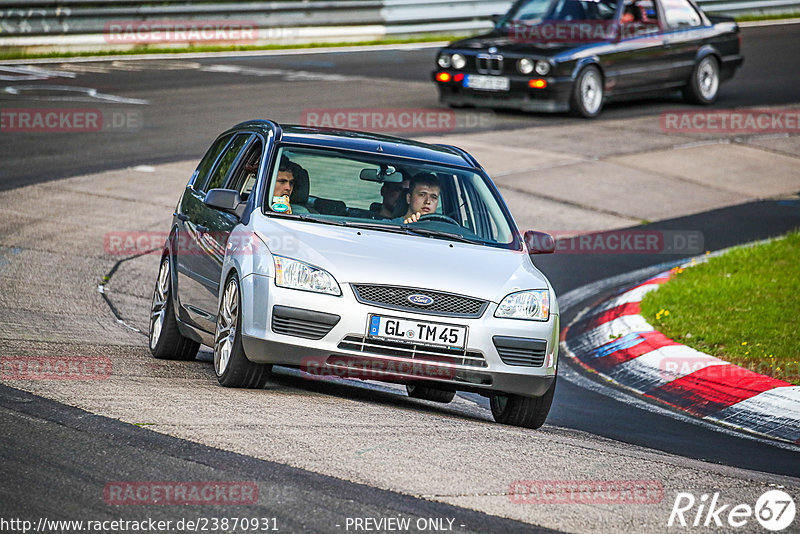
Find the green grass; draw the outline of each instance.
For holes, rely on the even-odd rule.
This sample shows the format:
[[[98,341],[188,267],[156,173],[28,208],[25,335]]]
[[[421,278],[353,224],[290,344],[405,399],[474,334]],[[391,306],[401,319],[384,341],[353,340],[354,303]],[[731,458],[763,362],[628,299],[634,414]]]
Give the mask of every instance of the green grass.
[[[795,12],[791,13],[766,14],[750,15],[741,15],[734,18],[738,22],[760,21],[769,20],[778,20],[787,19],[800,18],[800,12]]]
[[[673,280],[646,295],[642,303],[642,313],[649,323],[670,338],[696,349],[757,372],[800,385],[800,231],[795,231],[780,239],[762,245],[734,249],[722,256],[677,272]]]
[[[155,47],[144,45],[127,50],[102,50],[77,52],[63,51],[58,51],[43,53],[33,53],[22,50],[0,50],[0,60],[81,57],[134,55],[145,54],[160,54],[193,53],[268,50],[299,49],[326,47],[339,47],[402,44],[447,41],[452,41],[465,37],[452,35],[429,35],[412,38],[402,39],[389,39],[353,42],[347,42],[295,44],[255,45],[229,46],[191,46],[183,48]]]

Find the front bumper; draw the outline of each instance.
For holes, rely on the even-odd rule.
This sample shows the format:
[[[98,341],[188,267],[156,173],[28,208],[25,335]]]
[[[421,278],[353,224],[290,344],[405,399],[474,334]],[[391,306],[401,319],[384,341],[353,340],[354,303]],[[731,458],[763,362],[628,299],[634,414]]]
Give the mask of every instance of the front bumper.
[[[438,88],[441,102],[449,105],[458,106],[470,105],[480,107],[519,109],[523,111],[542,112],[567,112],[570,108],[570,101],[573,84],[571,78],[555,77],[551,76],[539,77],[547,82],[547,87],[539,89],[529,87],[529,81],[537,77],[513,75],[503,75],[511,79],[509,91],[479,90],[464,87],[462,81],[455,81],[456,74],[471,74],[458,71],[447,71],[437,70],[432,73],[432,78]],[[436,80],[436,75],[441,72],[447,72],[452,76],[449,82],[443,82]]]
[[[272,278],[254,274],[241,280],[243,345],[248,358],[253,362],[300,367],[310,379],[349,377],[404,383],[423,383],[445,389],[477,392],[489,396],[500,393],[539,397],[547,391],[556,374],[558,343],[558,316],[552,314],[548,322],[497,319],[493,315],[497,305],[491,302],[480,318],[468,319],[434,315],[425,315],[359,303],[348,284],[341,284],[343,295],[339,297],[275,287]],[[368,339],[366,335],[369,314],[464,326],[468,328],[466,349],[461,351],[422,347],[413,348],[406,344]],[[540,364],[509,365],[500,357],[498,347],[515,345],[509,338],[540,346],[544,351]]]

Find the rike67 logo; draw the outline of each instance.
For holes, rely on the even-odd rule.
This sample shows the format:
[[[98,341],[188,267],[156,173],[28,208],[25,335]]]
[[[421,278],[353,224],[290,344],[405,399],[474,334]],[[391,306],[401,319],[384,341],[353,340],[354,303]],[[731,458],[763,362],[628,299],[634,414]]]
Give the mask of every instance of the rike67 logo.
[[[752,530],[754,518],[764,529],[774,532],[782,531],[792,525],[796,514],[796,507],[793,498],[786,492],[777,489],[767,491],[758,498],[754,506],[744,503],[736,504],[724,503],[720,498],[720,493],[703,494],[698,498],[692,493],[678,492],[667,523],[668,527],[700,527],[713,528],[726,527],[740,528],[749,526],[748,531]]]

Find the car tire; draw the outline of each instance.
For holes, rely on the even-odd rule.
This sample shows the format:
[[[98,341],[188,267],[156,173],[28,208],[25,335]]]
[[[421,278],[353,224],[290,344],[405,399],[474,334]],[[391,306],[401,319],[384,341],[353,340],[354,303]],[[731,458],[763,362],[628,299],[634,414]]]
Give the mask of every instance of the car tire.
[[[597,66],[589,65],[581,70],[575,81],[571,98],[571,109],[573,114],[586,118],[595,118],[601,113],[603,105],[604,95],[604,84],[603,77]]]
[[[406,385],[406,389],[409,397],[443,403],[448,403],[452,401],[455,395],[455,391],[450,391],[433,388],[427,386],[413,385]]]
[[[688,84],[683,90],[684,99],[690,103],[707,105],[716,101],[718,95],[720,82],[720,72],[719,63],[715,56],[711,55],[707,55],[696,64]]]
[[[534,429],[540,428],[544,423],[549,413],[553,400],[556,384],[556,377],[545,394],[539,397],[527,397],[519,395],[500,395],[492,397],[490,401],[491,410],[494,418],[497,423]]]
[[[271,365],[258,364],[248,360],[243,349],[241,327],[241,302],[239,280],[234,272],[226,281],[217,317],[214,341],[214,370],[220,384],[227,387],[262,388],[268,380],[272,367]]]
[[[195,359],[199,348],[199,343],[183,336],[179,330],[174,310],[171,283],[171,264],[169,256],[165,256],[161,263],[152,301],[148,336],[150,349],[153,356],[158,359],[189,360]]]

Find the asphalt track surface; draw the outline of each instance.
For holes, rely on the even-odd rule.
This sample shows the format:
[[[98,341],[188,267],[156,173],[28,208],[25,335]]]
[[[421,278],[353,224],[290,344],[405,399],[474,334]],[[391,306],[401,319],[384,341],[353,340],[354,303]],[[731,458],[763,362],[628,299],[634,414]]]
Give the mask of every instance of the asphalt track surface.
[[[71,408],[0,385],[0,427],[5,437],[0,442],[3,482],[0,492],[0,514],[4,517],[74,517],[92,510],[95,518],[111,517],[107,508],[97,505],[96,493],[106,480],[124,480],[135,470],[139,479],[163,479],[212,480],[257,479],[262,491],[276,496],[269,506],[251,510],[254,515],[279,517],[286,531],[328,531],[345,516],[407,516],[457,517],[462,531],[507,532],[536,531],[528,525],[360,485],[179,440]],[[156,95],[151,106],[143,106],[144,128],[137,132],[61,136],[34,134],[0,137],[0,190],[111,168],[197,158],[221,129],[251,117],[267,117],[289,122],[299,120],[304,109],[326,92],[324,77],[312,93],[286,91],[286,80],[257,76],[209,75],[196,69],[166,69],[120,70],[83,74],[77,79],[51,79],[40,82],[5,82],[7,87],[37,86],[30,94],[48,98],[47,84],[90,86],[102,92],[136,99]],[[800,478],[800,461],[797,453],[641,410],[562,379],[548,423],[709,462]],[[326,94],[328,107],[432,107],[436,94],[428,80],[433,49],[411,51],[364,52],[195,61],[199,64],[244,66],[249,69],[275,69],[360,78],[351,94]],[[743,29],[744,66],[733,81],[723,86],[718,108],[789,104],[800,101],[797,77],[800,66],[800,25]],[[648,229],[691,229],[703,232],[706,248],[712,250],[780,234],[800,226],[800,205],[796,202],[762,201],[650,225]],[[560,293],[607,277],[662,262],[666,258],[656,255],[616,255],[542,258],[536,261]],[[599,132],[604,120],[655,114],[682,106],[674,97],[610,106],[598,122]],[[577,120],[565,116],[500,114],[497,128],[511,131],[518,127]],[[23,100],[0,91],[0,107],[51,107],[53,100]],[[174,510],[141,510],[143,516],[174,517]],[[120,109],[120,105],[90,102],[91,107]],[[580,305],[561,318],[566,325]],[[314,502],[314,514],[308,513],[309,502]],[[222,512],[208,508],[206,515]]]
[[[62,89],[52,90],[52,86],[92,88],[105,95],[151,100],[151,105],[119,104],[81,96],[75,92],[68,107],[85,107],[106,112],[141,112],[143,127],[137,131],[112,131],[100,137],[95,133],[2,135],[0,146],[0,190],[112,168],[198,158],[220,131],[241,121],[256,118],[268,118],[288,123],[298,123],[308,108],[430,108],[438,106],[436,89],[430,79],[436,48],[427,47],[414,50],[203,59],[183,62],[199,64],[200,68],[183,68],[180,61],[150,62],[148,66],[134,62],[71,63],[76,78],[57,77],[41,81],[2,81],[14,75],[0,70],[0,108],[67,106],[62,99],[71,96]],[[787,104],[800,101],[800,89],[796,77],[800,69],[800,24],[742,29],[742,50],[746,61],[733,80],[721,85],[720,98],[713,107],[723,109]],[[609,104],[597,122],[599,132],[604,121],[657,114],[666,110],[697,109],[682,103],[678,94],[630,103]],[[583,121],[566,115],[528,114],[497,112],[495,129],[507,129]],[[325,76],[345,76],[354,78],[346,93],[328,91]],[[308,88],[290,83],[312,74],[321,75],[316,86]],[[57,62],[38,66],[55,70],[68,70]],[[285,70],[285,75],[266,75],[265,69]],[[216,69],[213,74],[202,67]]]

